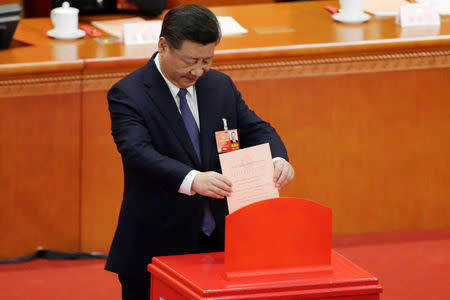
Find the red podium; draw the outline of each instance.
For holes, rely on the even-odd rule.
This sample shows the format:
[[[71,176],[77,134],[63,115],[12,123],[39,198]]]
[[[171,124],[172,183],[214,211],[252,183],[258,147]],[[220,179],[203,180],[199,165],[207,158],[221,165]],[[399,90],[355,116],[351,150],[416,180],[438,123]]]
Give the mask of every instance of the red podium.
[[[277,198],[263,201],[247,206],[226,217],[225,252],[158,257],[154,258],[148,268],[151,273],[151,300],[204,299],[287,299],[372,300],[378,299],[382,289],[377,278],[365,271],[331,249],[331,210],[314,202],[296,198]]]

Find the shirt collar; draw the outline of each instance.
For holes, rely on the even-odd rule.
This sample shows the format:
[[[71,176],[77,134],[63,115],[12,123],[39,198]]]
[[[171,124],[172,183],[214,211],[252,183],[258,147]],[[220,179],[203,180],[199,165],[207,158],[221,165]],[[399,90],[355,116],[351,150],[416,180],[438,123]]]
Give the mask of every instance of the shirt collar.
[[[159,54],[158,52],[154,60],[156,66],[158,70],[167,84],[172,95],[175,100],[176,98],[176,97],[180,88],[175,85],[169,80],[167,79],[161,70],[161,68],[159,60]],[[194,94],[194,86],[191,86],[186,88],[188,92],[188,96],[189,95],[192,97]]]

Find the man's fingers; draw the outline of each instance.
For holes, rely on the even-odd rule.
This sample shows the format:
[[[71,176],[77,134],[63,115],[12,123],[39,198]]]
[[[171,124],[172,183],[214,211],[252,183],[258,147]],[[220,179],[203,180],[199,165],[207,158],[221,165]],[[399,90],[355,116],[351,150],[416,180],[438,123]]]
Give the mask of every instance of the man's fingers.
[[[278,170],[279,174],[279,176],[275,178],[274,177],[276,188],[280,189],[290,182],[293,178],[295,173],[292,167],[288,162],[284,161],[282,162],[277,162],[275,170]]]
[[[215,181],[213,182],[214,186],[222,190],[227,193],[231,193],[232,191],[231,182],[225,177],[221,178],[215,178]]]
[[[286,177],[286,172],[284,168],[283,168],[279,177],[276,183],[277,188],[281,188],[281,186],[283,182]]]
[[[223,198],[227,196],[229,196],[229,192],[226,191],[216,186],[210,189],[211,194],[214,195],[215,198]]]
[[[289,165],[287,170],[286,172],[286,176],[283,181],[283,182],[280,183],[280,188],[281,188],[289,183],[293,180],[295,173],[294,169]]]
[[[199,173],[196,177],[193,182],[193,191],[205,196],[216,198],[222,198],[230,195],[231,191],[232,191],[231,186],[231,182],[224,176],[218,173],[210,171],[210,172]]]
[[[213,175],[215,178],[216,179],[227,186],[231,188],[232,184],[232,182],[226,177],[221,174],[217,173],[214,172]]]
[[[286,178],[287,174],[287,168],[286,164],[282,164],[281,168],[279,168],[280,170],[280,175],[277,180],[276,185],[277,188],[281,188],[283,183]]]
[[[230,195],[229,194],[231,193],[224,189],[220,186],[213,183],[206,189],[205,196],[207,196],[215,198],[219,198],[220,199]]]
[[[281,170],[282,171],[280,167],[280,163],[278,161],[274,163],[274,182],[277,183],[281,174]]]
[[[226,193],[225,196],[229,196],[229,192],[230,194],[232,191],[232,184],[230,180],[224,176],[218,173],[212,172],[211,177],[212,175],[213,179],[211,182],[212,185],[218,188]]]
[[[209,191],[205,193],[204,196],[205,196],[218,199],[223,199],[225,196],[220,195],[211,191]]]

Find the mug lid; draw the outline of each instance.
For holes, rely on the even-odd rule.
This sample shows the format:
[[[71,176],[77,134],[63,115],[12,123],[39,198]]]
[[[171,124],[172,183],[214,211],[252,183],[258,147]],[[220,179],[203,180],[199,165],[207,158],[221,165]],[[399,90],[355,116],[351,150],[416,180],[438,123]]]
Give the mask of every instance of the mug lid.
[[[74,7],[70,7],[70,6],[69,2],[65,1],[67,2],[63,2],[61,7],[58,7],[52,10],[53,11],[57,13],[65,13],[72,14],[80,12],[78,11],[80,10]]]

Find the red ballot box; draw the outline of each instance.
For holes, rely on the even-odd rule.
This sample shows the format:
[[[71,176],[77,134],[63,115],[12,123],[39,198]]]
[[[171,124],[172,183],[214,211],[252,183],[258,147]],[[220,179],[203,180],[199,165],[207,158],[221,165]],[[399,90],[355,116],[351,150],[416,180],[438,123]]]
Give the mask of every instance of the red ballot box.
[[[199,299],[300,299],[373,300],[378,299],[382,289],[377,278],[365,271],[331,249],[331,210],[314,202],[296,198],[277,198],[258,202],[243,208],[226,217],[225,252],[158,257],[154,258],[148,268],[151,273],[151,299],[158,300]]]

